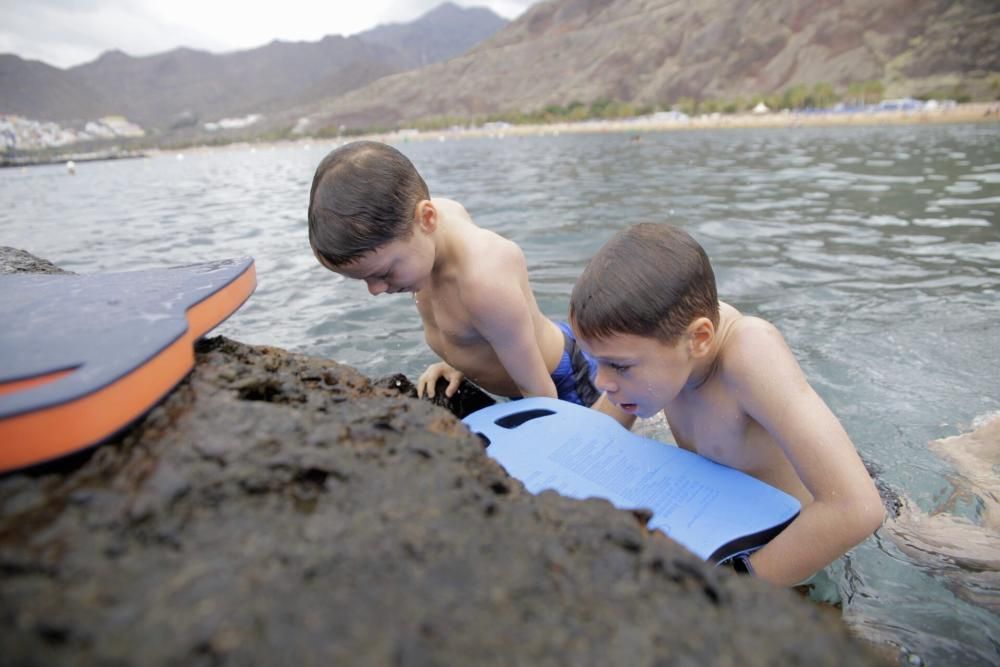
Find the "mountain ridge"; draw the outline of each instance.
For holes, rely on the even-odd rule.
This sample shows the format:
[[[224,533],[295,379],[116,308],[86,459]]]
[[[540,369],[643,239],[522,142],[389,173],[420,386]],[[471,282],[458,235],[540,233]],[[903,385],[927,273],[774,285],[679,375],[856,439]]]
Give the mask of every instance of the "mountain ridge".
[[[890,97],[924,93],[939,87],[968,81],[986,86],[1000,77],[1000,6],[985,0],[921,0],[886,0],[873,4],[859,0],[708,0],[696,4],[678,0],[551,0],[535,5],[500,32],[457,58],[417,70],[394,74],[320,103],[322,110],[314,116],[318,125],[358,124],[365,120],[370,126],[391,126],[437,116],[472,117],[608,98],[643,105],[668,106],[681,98],[710,99],[771,93],[792,85],[824,82],[843,90],[853,82],[880,81]]]
[[[131,56],[119,50],[109,50],[87,63],[63,69],[10,54],[0,54],[0,112],[48,121],[74,122],[106,115],[123,115],[145,127],[166,131],[199,122],[252,113],[273,113],[352,90],[385,75],[453,57],[503,27],[508,22],[486,8],[466,9],[448,2],[409,23],[384,25],[350,36],[328,35],[317,41],[292,42],[277,40],[251,49],[218,53],[185,47],[146,56]],[[412,39],[415,34],[426,35],[423,40]]]
[[[689,100],[727,100],[733,106],[796,87],[823,85],[843,98],[852,87],[871,83],[887,97],[964,92],[979,99],[1000,98],[1000,4],[985,0],[703,0],[543,0],[509,23],[488,10],[445,3],[411,23],[390,23],[353,36],[329,35],[316,42],[273,42],[253,49],[219,54],[183,48],[138,59],[116,50],[64,72],[41,63],[0,54],[0,112],[59,122],[118,113],[164,137],[181,132],[183,141],[199,141],[198,129],[208,121],[252,115],[266,118],[242,136],[286,136],[294,127],[309,133],[336,134],[408,125],[438,126],[529,113],[552,107],[586,107],[613,101],[628,109],[676,107]],[[17,109],[5,103],[17,98]]]

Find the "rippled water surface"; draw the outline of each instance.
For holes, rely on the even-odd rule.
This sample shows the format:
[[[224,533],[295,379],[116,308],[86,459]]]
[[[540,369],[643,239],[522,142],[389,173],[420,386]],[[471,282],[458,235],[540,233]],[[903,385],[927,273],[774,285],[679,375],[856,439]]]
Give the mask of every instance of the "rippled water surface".
[[[433,194],[462,201],[477,222],[522,245],[541,307],[551,317],[564,318],[571,286],[587,260],[614,231],[636,221],[671,221],[688,229],[706,248],[715,265],[722,298],[744,311],[769,319],[782,330],[814,385],[835,411],[883,485],[899,494],[917,520],[880,532],[831,568],[849,621],[860,634],[898,646],[904,659],[942,665],[1000,663],[1000,585],[998,537],[984,521],[992,498],[928,446],[931,441],[963,433],[1000,407],[1000,125],[701,131],[646,134],[638,141],[626,134],[491,138],[397,144],[421,170]],[[332,144],[302,144],[253,149],[245,147],[79,165],[74,177],[58,166],[0,171],[0,244],[22,248],[75,272],[116,271],[184,264],[250,254],[257,259],[259,290],[219,331],[246,342],[271,344],[346,362],[373,376],[402,371],[414,377],[434,358],[423,343],[419,318],[408,295],[370,297],[363,284],[345,281],[318,266],[307,245],[305,212],[313,169]],[[977,561],[939,555],[949,547],[961,554],[967,545],[922,540],[920,517],[934,515],[984,534],[986,554]],[[1000,442],[993,441],[980,467],[1000,473]]]

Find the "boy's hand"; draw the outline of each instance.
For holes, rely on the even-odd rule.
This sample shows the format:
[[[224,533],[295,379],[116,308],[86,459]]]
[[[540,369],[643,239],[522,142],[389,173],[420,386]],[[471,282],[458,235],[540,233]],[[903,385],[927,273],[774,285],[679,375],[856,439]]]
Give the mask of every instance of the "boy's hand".
[[[465,375],[445,362],[438,362],[429,366],[419,377],[417,383],[417,396],[422,398],[425,394],[429,397],[435,397],[436,386],[438,379],[443,377],[448,381],[448,385],[445,391],[445,396],[449,398],[454,395]]]

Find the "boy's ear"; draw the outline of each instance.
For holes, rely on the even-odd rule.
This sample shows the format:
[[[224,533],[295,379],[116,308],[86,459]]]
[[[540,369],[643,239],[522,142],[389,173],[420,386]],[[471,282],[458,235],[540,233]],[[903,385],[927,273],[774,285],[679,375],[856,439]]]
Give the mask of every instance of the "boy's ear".
[[[425,232],[433,232],[436,228],[438,221],[438,216],[436,208],[431,200],[422,200],[417,203],[416,208],[415,222],[419,228]]]
[[[695,357],[701,357],[707,355],[711,349],[715,334],[715,329],[714,325],[708,317],[698,317],[689,324],[687,329],[690,353]]]

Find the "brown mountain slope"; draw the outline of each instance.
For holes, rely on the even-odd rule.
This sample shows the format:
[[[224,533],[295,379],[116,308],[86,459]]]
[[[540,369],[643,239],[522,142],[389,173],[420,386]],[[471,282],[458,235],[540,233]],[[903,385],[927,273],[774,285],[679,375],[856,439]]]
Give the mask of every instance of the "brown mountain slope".
[[[503,111],[526,111],[577,100],[586,103],[602,97],[643,104],[668,104],[682,97],[708,99],[775,92],[797,83],[827,82],[842,89],[852,82],[882,80],[889,95],[915,94],[945,84],[982,79],[1000,72],[1000,4],[991,0],[705,0],[695,3],[685,0],[549,0],[536,5],[508,27],[468,53],[450,61],[390,77],[324,103],[320,123],[360,126],[391,125],[433,116],[469,117]]]

